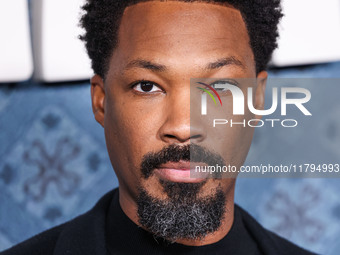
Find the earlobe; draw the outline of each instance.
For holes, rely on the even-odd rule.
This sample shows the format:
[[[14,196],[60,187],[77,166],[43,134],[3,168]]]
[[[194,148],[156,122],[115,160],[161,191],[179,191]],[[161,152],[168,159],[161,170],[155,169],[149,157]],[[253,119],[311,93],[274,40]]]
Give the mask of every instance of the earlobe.
[[[266,71],[261,71],[257,76],[257,86],[255,94],[255,108],[259,110],[263,110],[264,109],[265,99],[265,93],[268,74]],[[256,116],[257,119],[259,119],[263,116]]]
[[[92,108],[96,121],[104,127],[104,112],[105,106],[104,108],[105,100],[105,92],[103,79],[98,75],[96,75],[92,77],[91,82],[91,90]]]

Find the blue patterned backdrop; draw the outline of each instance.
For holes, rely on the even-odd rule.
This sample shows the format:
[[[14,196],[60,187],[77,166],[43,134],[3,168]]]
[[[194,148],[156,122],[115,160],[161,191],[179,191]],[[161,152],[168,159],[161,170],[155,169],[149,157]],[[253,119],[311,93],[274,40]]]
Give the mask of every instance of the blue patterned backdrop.
[[[90,209],[104,193],[118,185],[106,152],[103,130],[95,121],[92,115],[89,83],[73,84],[62,84],[50,86],[30,81],[15,85],[0,85],[0,251],[5,249],[44,230],[68,220]],[[236,201],[247,210],[266,227],[302,246],[322,254],[333,255],[340,255],[340,179],[242,179],[237,180]],[[286,155],[286,161],[300,161],[301,155],[293,151],[314,146],[317,150],[309,150],[308,158],[320,157],[340,161],[340,102],[332,97],[340,96],[340,87],[334,89],[333,95],[323,94],[323,101],[329,103],[329,114],[325,115],[322,109],[315,113],[325,117],[325,125],[317,126],[307,137],[302,135],[304,130],[297,131],[288,138],[275,129],[258,129],[247,161],[250,164],[261,157],[271,159]],[[271,77],[340,77],[340,62],[309,67],[271,71]],[[277,142],[283,148],[292,148],[288,156],[278,150]]]

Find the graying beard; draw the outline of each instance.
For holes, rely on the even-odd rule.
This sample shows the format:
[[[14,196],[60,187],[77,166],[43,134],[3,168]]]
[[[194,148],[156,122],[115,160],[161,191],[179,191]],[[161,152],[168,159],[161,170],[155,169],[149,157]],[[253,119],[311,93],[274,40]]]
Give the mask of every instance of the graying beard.
[[[183,197],[179,200],[168,199],[163,201],[149,196],[146,191],[141,189],[138,200],[138,209],[139,223],[147,229],[157,237],[163,238],[171,242],[174,242],[178,239],[184,239],[199,240],[203,238],[208,234],[217,231],[221,225],[222,220],[225,212],[225,195],[222,190],[218,189],[214,195],[201,199],[190,197],[185,198]]]

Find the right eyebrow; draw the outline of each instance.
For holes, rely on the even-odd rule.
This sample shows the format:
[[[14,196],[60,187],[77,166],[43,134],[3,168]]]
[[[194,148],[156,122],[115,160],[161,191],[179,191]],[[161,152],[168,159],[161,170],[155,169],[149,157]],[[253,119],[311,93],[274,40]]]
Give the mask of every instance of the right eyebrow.
[[[236,58],[232,56],[231,57],[227,57],[219,59],[216,61],[208,64],[206,68],[204,68],[210,70],[214,69],[218,69],[222,67],[231,65],[235,65],[242,68],[243,69],[245,69],[245,65],[239,60]]]

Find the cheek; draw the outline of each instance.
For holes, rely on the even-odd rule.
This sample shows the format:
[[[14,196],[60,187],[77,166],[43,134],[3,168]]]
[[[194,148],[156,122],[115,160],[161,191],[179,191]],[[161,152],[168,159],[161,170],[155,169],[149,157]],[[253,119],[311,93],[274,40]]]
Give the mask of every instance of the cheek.
[[[117,98],[113,100],[108,99],[106,102],[105,121],[105,131],[108,148],[111,152],[113,158],[119,158],[120,162],[122,159],[130,164],[138,165],[142,157],[147,153],[155,148],[157,129],[161,122],[156,108],[142,107],[135,103],[131,103],[128,99],[124,100]]]
[[[254,117],[245,106],[245,115],[233,115],[232,110],[232,100],[224,102],[225,111],[221,112],[213,114],[213,112],[205,121],[210,124],[207,127],[207,137],[205,146],[210,149],[220,154],[225,160],[227,164],[238,166],[242,165],[247,155],[252,139],[254,129],[248,126],[248,121]],[[229,122],[226,124],[213,126],[213,120],[215,119],[227,120]],[[234,124],[231,127],[231,119]],[[214,109],[212,106],[210,109]],[[245,126],[242,124],[245,123]]]
[[[229,126],[224,127],[224,131],[220,130],[218,139],[215,140],[216,142],[211,148],[222,155],[225,160],[227,164],[238,166],[242,165],[246,157],[251,143],[253,132],[251,128],[240,126],[231,127]],[[234,121],[239,121],[239,122],[243,121],[243,117],[242,120],[238,120],[234,119]]]
[[[107,100],[106,103],[104,127],[107,147],[111,162],[114,169],[119,180],[120,186],[124,187],[136,195],[141,178],[140,165],[142,159],[144,155],[152,150],[155,146],[155,130],[152,128],[157,126],[156,124],[155,115],[147,115],[140,109],[133,107],[131,103],[124,103],[129,100],[117,100]]]
[[[231,139],[231,143],[234,147],[230,149],[230,155],[232,155],[232,159],[230,160],[234,163],[233,164],[239,167],[243,164],[245,160],[249,150],[253,136],[254,128],[248,126],[248,120],[252,119],[254,117],[253,116],[247,109],[245,115],[241,116],[233,117],[233,120],[236,122],[245,123],[245,128],[242,123],[242,125],[238,125],[234,127],[231,128],[231,133],[233,134]]]

